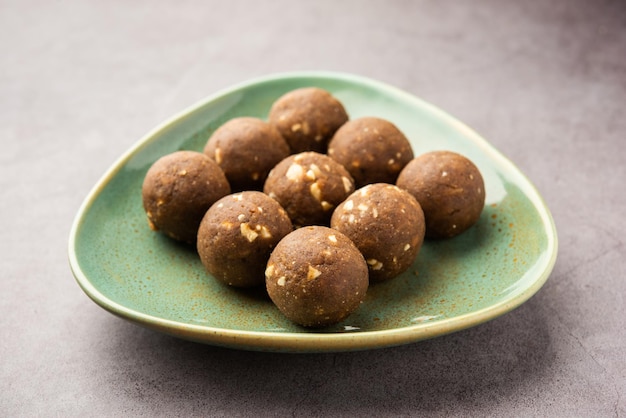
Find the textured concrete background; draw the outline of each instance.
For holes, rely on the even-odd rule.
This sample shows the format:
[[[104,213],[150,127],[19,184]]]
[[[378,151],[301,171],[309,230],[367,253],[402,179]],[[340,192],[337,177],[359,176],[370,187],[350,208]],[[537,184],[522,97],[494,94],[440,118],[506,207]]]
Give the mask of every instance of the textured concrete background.
[[[132,2],[0,1],[0,231],[0,416],[365,416],[626,416],[626,258],[624,217],[626,168],[626,3],[622,1],[489,1],[456,2],[402,1],[212,1]],[[431,102],[470,125],[503,152],[535,183],[554,215],[559,234],[559,257],[551,278],[538,294],[514,312],[475,328],[425,342],[375,351],[316,355],[279,355],[229,350],[182,341],[136,327],[103,311],[83,294],[69,271],[66,252],[70,224],[87,192],[118,157],[156,124],[208,95],[252,77],[290,70],[336,70],[368,76],[394,85]]]

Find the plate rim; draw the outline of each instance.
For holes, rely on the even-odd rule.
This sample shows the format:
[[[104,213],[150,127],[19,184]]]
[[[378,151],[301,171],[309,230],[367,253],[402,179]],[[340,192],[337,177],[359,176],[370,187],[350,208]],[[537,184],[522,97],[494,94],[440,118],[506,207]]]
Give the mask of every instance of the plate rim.
[[[541,289],[549,277],[555,265],[558,251],[558,240],[555,222],[549,209],[536,187],[517,166],[474,130],[453,116],[427,101],[387,83],[351,73],[328,71],[295,71],[275,73],[251,79],[217,91],[175,114],[149,131],[114,161],[91,189],[79,207],[71,226],[68,247],[69,264],[75,279],[83,291],[97,304],[114,315],[151,329],[181,338],[213,345],[260,351],[291,352],[321,352],[354,351],[402,345],[440,336],[472,327],[504,315],[523,304]],[[86,273],[81,269],[77,254],[77,239],[87,213],[101,192],[129,160],[156,135],[174,125],[183,122],[185,118],[207,104],[227,95],[255,86],[291,79],[325,79],[362,85],[400,97],[404,101],[412,102],[428,110],[448,124],[460,130],[493,159],[498,161],[519,176],[524,183],[523,194],[536,208],[547,238],[546,251],[550,252],[542,271],[532,284],[494,304],[471,312],[440,320],[381,330],[324,333],[308,330],[301,332],[250,331],[191,324],[158,317],[131,309],[105,296],[94,286]]]

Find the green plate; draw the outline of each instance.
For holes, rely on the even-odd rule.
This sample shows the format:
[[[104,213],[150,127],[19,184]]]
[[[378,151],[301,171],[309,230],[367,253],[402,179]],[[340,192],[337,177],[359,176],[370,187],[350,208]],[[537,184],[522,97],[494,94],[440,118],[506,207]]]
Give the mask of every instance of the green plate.
[[[306,72],[274,75],[238,85],[211,97],[177,115],[152,131],[121,157],[95,186],[82,204],[73,224],[69,244],[69,261],[78,284],[93,301],[112,313],[146,327],[185,339],[211,344],[244,349],[289,352],[315,352],[361,350],[410,343],[475,326],[513,310],[534,295],[547,280],[556,260],[557,238],[553,219],[536,189],[514,165],[471,129],[435,107],[391,86],[354,75],[320,72]],[[485,180],[487,200],[482,216],[476,225],[458,237],[443,241],[427,241],[414,264],[406,273],[388,282],[372,285],[362,306],[341,324],[322,330],[309,330],[293,324],[283,317],[263,292],[244,291],[226,287],[206,273],[194,250],[176,243],[149,229],[142,206],[141,187],[145,173],[153,162],[165,154],[178,150],[202,150],[210,134],[225,121],[238,116],[266,117],[273,101],[286,92],[304,86],[318,86],[329,91],[342,101],[351,118],[369,115],[385,118],[397,125],[411,141],[415,155],[435,149],[453,150],[467,156],[478,166]]]

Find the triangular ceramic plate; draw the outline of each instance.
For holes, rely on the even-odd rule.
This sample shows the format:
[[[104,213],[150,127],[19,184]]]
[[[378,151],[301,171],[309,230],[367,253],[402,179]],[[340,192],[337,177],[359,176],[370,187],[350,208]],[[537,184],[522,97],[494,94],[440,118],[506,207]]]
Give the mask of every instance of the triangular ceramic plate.
[[[146,327],[185,339],[211,344],[244,349],[289,352],[315,352],[360,350],[411,343],[478,325],[513,310],[534,295],[547,280],[556,260],[557,238],[553,219],[536,189],[512,163],[467,126],[428,103],[388,85],[358,76],[323,72],[305,72],[274,75],[238,85],[208,98],[157,127],[120,158],[95,186],[80,208],[72,227],[69,243],[70,265],[78,283],[91,299],[112,313]],[[453,150],[470,158],[483,173],[488,201],[477,225],[458,237],[442,241],[426,241],[414,265],[404,274],[388,282],[372,285],[362,306],[344,322],[324,330],[311,330],[289,323],[262,292],[243,291],[226,287],[207,274],[193,249],[176,243],[149,229],[141,200],[141,187],[144,176],[151,164],[163,155],[178,150],[202,150],[210,134],[225,121],[238,116],[267,117],[271,104],[286,91],[305,86],[317,86],[329,91],[343,103],[352,119],[369,115],[387,119],[397,125],[411,141],[415,155],[435,149]]]

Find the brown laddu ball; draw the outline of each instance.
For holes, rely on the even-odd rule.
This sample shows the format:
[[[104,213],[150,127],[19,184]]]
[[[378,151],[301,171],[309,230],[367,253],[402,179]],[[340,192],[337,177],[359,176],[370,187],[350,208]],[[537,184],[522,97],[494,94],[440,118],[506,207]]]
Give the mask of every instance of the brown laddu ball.
[[[264,271],[271,252],[278,242],[292,230],[292,225],[284,209],[273,199],[263,193],[256,191],[246,191],[226,196],[219,200],[208,210],[201,223],[198,231],[197,250],[201,260],[207,271],[220,281],[226,284],[237,287],[250,287],[264,284]]]
[[[406,190],[418,200],[424,212],[427,238],[450,238],[458,235],[465,231],[478,221],[485,205],[485,187],[483,177],[475,164],[463,155],[450,151],[443,150],[429,152],[418,156],[407,165],[400,174],[397,181],[398,187]]]
[[[328,226],[334,208],[346,198],[354,189],[354,183],[350,175],[344,167],[326,155],[313,152],[304,152],[287,157],[276,166],[269,174],[264,187],[264,192],[276,200],[284,207],[293,223],[297,227],[308,225],[321,225]]]
[[[160,158],[150,167],[144,179],[142,187],[142,195],[143,205],[151,228],[161,232],[174,239],[195,245],[198,228],[203,216],[213,203],[230,192],[230,186],[223,172],[215,161],[202,153],[191,151],[177,151]]]
[[[290,151],[289,147],[284,139],[275,127],[260,119],[249,117],[240,117],[229,120],[218,128],[209,138],[203,152],[215,160],[224,172],[231,186],[232,191],[261,190],[269,172],[276,164],[289,155]]]
[[[306,87],[290,91],[277,99],[273,104],[269,113],[269,123],[275,126],[288,143],[292,153],[298,153],[306,151],[326,153],[328,142],[339,127],[343,125],[349,118],[347,113],[342,103],[327,91],[316,87]]]
[[[407,270],[415,260],[423,243],[425,231],[424,214],[418,202],[407,192],[394,185],[383,183],[366,185],[353,193],[334,211],[331,221],[331,227],[341,232],[351,239],[364,256],[368,265],[370,282],[378,282],[391,279]]]
[[[395,183],[398,175],[407,163],[412,160],[414,156],[411,145],[405,135],[391,122],[377,117],[363,117],[347,121],[335,134],[328,145],[328,155],[336,161],[340,163],[348,170],[355,181],[357,188],[374,183]]]
[[[279,310],[290,320],[305,327],[322,327],[337,323],[345,319],[358,308],[365,297],[369,285],[367,265],[363,257],[352,241],[340,232],[323,226],[311,226],[298,229],[283,238],[272,252],[265,271],[267,292]]]

